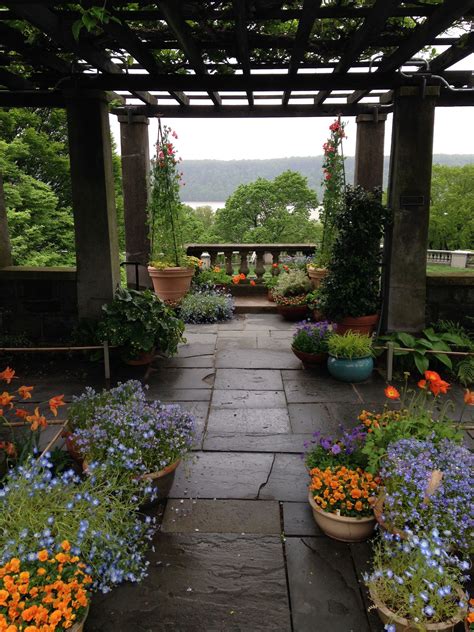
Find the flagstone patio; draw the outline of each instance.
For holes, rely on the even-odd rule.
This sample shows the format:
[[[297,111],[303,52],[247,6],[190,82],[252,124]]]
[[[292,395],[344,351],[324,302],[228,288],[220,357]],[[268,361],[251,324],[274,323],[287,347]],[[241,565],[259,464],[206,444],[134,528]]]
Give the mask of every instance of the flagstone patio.
[[[315,526],[307,501],[307,478],[301,455],[304,443],[315,431],[336,432],[340,423],[353,427],[361,408],[382,408],[384,380],[376,373],[369,382],[355,385],[336,382],[324,372],[305,371],[289,349],[294,325],[273,314],[243,315],[226,324],[187,327],[187,344],[181,346],[177,358],[157,361],[144,377],[144,368],[114,368],[113,379],[146,378],[150,397],[180,403],[195,415],[198,429],[195,450],[188,461],[179,467],[168,503],[154,510],[162,524],[149,555],[149,577],[139,585],[123,585],[106,595],[95,595],[85,632],[229,631],[372,632],[383,629],[375,613],[366,611],[368,604],[360,579],[371,553],[368,543],[348,545],[327,539]],[[42,400],[54,392],[64,392],[67,399],[81,392],[86,384],[100,385],[100,366],[81,369],[37,379],[36,397]],[[462,404],[462,389],[452,389],[459,409]]]

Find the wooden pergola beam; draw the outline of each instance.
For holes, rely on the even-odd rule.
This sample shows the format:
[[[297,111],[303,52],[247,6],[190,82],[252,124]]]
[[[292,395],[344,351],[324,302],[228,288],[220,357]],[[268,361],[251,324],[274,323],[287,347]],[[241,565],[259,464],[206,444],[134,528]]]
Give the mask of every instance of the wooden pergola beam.
[[[189,28],[185,21],[180,14],[179,9],[174,1],[162,0],[160,4],[160,8],[169,27],[175,34],[184,53],[192,65],[198,76],[207,75],[208,72],[195,41]],[[222,102],[217,91],[210,90],[209,95],[215,106],[220,106]]]
[[[474,53],[474,31],[462,35],[456,43],[429,62],[430,67],[430,71],[434,73],[441,72],[473,53]]]
[[[431,39],[446,30],[452,23],[461,18],[472,9],[472,0],[446,0],[443,4],[437,5],[431,16],[415,29],[411,36],[392,53],[387,57],[383,59],[377,70],[374,74],[393,71],[402,66],[428,43]],[[348,99],[348,103],[356,103],[367,94],[367,90],[357,90]]]
[[[235,24],[237,45],[238,57],[242,67],[243,73],[246,78],[249,78],[251,74],[250,55],[248,37],[248,32],[246,26],[247,20],[245,0],[233,0],[233,6],[235,13]],[[252,91],[248,89],[247,94],[248,103],[251,108],[254,104],[254,99]]]
[[[369,45],[376,34],[382,31],[388,18],[397,4],[399,0],[376,0],[371,11],[365,19],[362,25],[355,31],[347,44],[341,57],[335,68],[334,73],[339,74],[345,72],[351,68],[353,63],[357,61],[359,56]],[[329,96],[330,91],[326,90],[320,92],[315,99],[315,106],[321,103]]]
[[[10,90],[33,90],[35,86],[28,80],[20,76],[5,69],[0,68],[0,84],[6,87]]]
[[[288,77],[295,77],[298,71],[299,64],[303,59],[308,46],[308,41],[312,31],[316,17],[316,11],[320,6],[322,0],[304,0],[302,12],[300,17],[288,68]],[[291,94],[291,89],[284,91],[282,102],[284,106],[288,105]]]
[[[293,90],[304,90],[311,91],[329,89],[336,90],[359,89],[363,90],[392,89],[400,85],[418,85],[419,81],[415,78],[405,78],[397,72],[349,73],[336,74],[330,73],[305,73],[290,77],[286,74],[253,74],[247,79],[242,75],[167,75],[151,76],[147,74],[79,75],[71,79],[71,85],[80,88],[107,90],[160,90],[164,91],[181,90],[188,92],[199,91],[221,91],[244,92],[248,90],[266,92]],[[469,85],[472,77],[471,71],[445,71],[443,75],[450,84]],[[65,81],[62,87],[70,87]]]

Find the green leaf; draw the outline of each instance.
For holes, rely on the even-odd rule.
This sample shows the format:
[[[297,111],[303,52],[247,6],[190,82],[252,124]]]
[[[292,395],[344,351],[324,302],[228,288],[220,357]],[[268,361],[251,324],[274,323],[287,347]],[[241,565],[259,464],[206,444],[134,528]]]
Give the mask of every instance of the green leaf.
[[[443,341],[450,342],[455,345],[461,347],[467,346],[466,345],[466,341],[464,340],[459,336],[455,334],[449,333],[445,333],[440,336]]]
[[[394,356],[401,356],[410,355],[412,352],[404,350],[395,350],[394,352]]]
[[[72,33],[75,40],[78,41],[79,39],[80,32],[84,25],[81,19],[79,19],[74,22],[72,26]]]
[[[412,335],[403,332],[398,334],[398,337],[406,347],[414,347],[416,342],[416,340]]]
[[[434,332],[433,328],[428,328],[424,330],[423,329],[423,333],[429,340],[433,341],[437,341],[440,339],[438,335]]]
[[[418,339],[416,342],[416,347],[423,347],[427,349],[432,349],[433,347],[433,343],[428,340],[422,339]]]
[[[428,369],[429,365],[429,361],[427,357],[419,354],[417,351],[414,355],[414,361],[417,368],[420,373],[422,374]]]
[[[446,366],[451,370],[452,370],[452,362],[449,356],[448,356],[444,354],[433,354],[435,358],[445,365]]]

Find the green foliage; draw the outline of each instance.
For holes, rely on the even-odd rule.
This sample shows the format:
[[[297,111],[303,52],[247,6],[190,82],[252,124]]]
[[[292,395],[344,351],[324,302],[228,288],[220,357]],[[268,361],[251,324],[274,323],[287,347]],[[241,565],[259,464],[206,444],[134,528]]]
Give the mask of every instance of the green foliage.
[[[328,340],[328,350],[330,355],[338,358],[351,359],[364,358],[373,355],[372,344],[372,339],[370,336],[350,331],[346,331],[342,336],[336,333],[330,336]]]
[[[278,281],[275,287],[275,293],[280,296],[287,297],[298,296],[302,294],[307,294],[311,289],[312,285],[306,273],[302,270],[290,270],[287,272],[281,272],[278,277]]]
[[[271,181],[260,178],[250,184],[240,185],[228,199],[224,208],[217,211],[215,217],[214,233],[218,241],[230,243],[308,243],[317,239],[321,231],[319,224],[310,218],[311,212],[317,208],[317,194],[309,188],[306,179],[299,173],[288,171],[281,174]]]
[[[194,282],[198,285],[213,285],[217,284],[222,285],[230,285],[232,282],[232,277],[224,272],[221,268],[215,267],[217,268],[206,270],[202,270],[195,276]]]
[[[357,317],[374,314],[379,309],[379,295],[381,242],[388,213],[387,209],[381,204],[379,189],[369,192],[359,186],[354,187],[346,186],[345,206],[334,219],[334,224],[337,234],[333,248],[331,261],[328,267],[328,275],[323,279],[320,289],[320,308],[326,318],[336,321],[348,316]]]
[[[100,340],[108,340],[111,345],[120,347],[125,358],[133,358],[143,352],[149,352],[156,346],[160,352],[169,355],[174,355],[177,351],[177,346],[183,339],[184,323],[176,317],[173,311],[150,290],[141,291],[118,289],[112,303],[103,306],[104,315],[98,326]]]
[[[429,248],[450,250],[461,249],[470,249],[474,243],[474,164],[468,164],[458,167],[435,164],[433,168],[431,191],[430,222],[429,227]]]
[[[466,344],[466,339],[457,333],[445,332],[437,332],[431,327],[424,330],[419,337],[403,332],[395,332],[387,335],[381,336],[378,340],[384,343],[393,342],[398,349],[394,350],[394,356],[399,360],[397,364],[402,370],[409,371],[415,369],[422,375],[428,368],[434,359],[446,369],[453,370],[453,363],[450,356],[442,353],[427,353],[427,351],[451,351],[456,348],[463,348]]]

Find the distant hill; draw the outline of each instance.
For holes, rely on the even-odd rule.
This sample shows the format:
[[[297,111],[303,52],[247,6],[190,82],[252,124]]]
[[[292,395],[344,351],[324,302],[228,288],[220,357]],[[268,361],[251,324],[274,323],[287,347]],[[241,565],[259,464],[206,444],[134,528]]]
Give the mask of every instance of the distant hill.
[[[186,185],[181,194],[182,201],[225,201],[239,185],[250,182],[259,177],[272,179],[284,171],[289,170],[298,171],[308,178],[309,185],[316,190],[319,196],[321,180],[323,155],[311,157],[295,157],[259,160],[185,160],[181,165]],[[435,154],[432,162],[450,166],[460,166],[474,162],[474,155],[451,154]],[[348,183],[353,183],[354,165],[354,157],[350,156],[346,158],[346,174]],[[388,182],[389,157],[385,156],[384,185]]]

